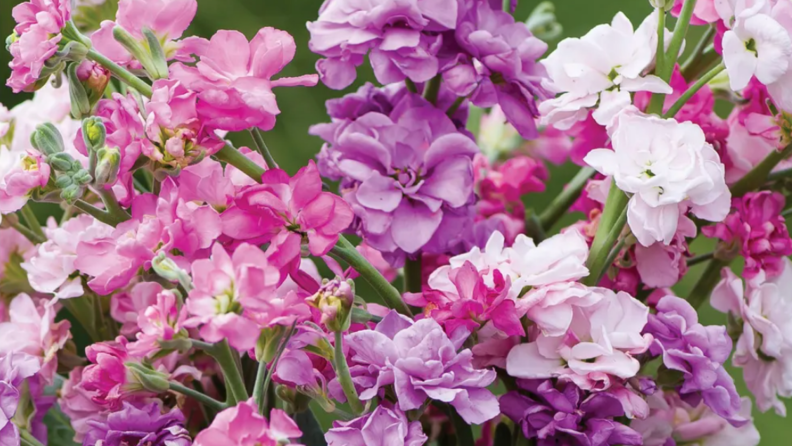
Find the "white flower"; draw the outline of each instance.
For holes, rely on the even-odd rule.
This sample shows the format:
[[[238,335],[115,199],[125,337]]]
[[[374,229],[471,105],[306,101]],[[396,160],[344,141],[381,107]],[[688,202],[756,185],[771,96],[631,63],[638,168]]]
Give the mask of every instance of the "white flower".
[[[758,14],[743,20],[739,20],[733,29],[725,33],[723,39],[723,55],[732,90],[739,91],[746,87],[753,76],[766,85],[776,82],[786,73],[789,67],[789,59],[792,54],[792,41],[786,29],[769,15]]]
[[[539,107],[547,122],[560,129],[569,129],[575,122],[586,118],[587,108],[600,104],[593,117],[602,125],[607,125],[612,117],[631,102],[630,92],[642,91],[669,94],[673,91],[668,84],[654,75],[642,75],[653,65],[657,43],[657,10],[635,30],[627,17],[621,12],[616,15],[610,25],[598,25],[581,38],[568,38],[559,43],[558,48],[543,61],[551,81],[546,88],[563,94],[554,99],[543,102]]]
[[[595,149],[586,156],[585,162],[604,175],[612,176],[617,187],[625,192],[633,194],[629,201],[627,214],[629,226],[641,245],[648,246],[657,241],[669,244],[672,240],[677,228],[680,213],[689,209],[700,218],[712,221],[721,221],[727,216],[730,208],[730,193],[725,183],[724,176],[725,169],[713,147],[706,142],[704,133],[698,125],[689,122],[679,123],[674,120],[645,115],[636,111],[618,114],[609,130],[614,149]]]

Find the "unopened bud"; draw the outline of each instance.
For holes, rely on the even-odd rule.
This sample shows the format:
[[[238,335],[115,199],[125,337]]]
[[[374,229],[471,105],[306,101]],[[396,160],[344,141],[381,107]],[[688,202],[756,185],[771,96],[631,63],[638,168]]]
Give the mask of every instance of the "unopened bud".
[[[169,75],[169,71],[165,54],[158,37],[147,27],[142,27],[142,33],[146,41],[151,57],[152,64],[151,71],[147,70],[149,74],[154,80],[167,78]]]
[[[57,171],[64,172],[71,172],[73,167],[73,163],[74,159],[67,153],[56,153],[51,155],[47,156],[46,161],[51,167]]]
[[[648,0],[651,5],[651,6],[657,9],[663,9],[664,11],[668,11],[672,9],[674,5],[675,1],[676,0]]]
[[[120,152],[117,148],[109,148],[105,147],[98,150],[97,155],[97,162],[94,175],[96,184],[100,186],[107,185],[111,185],[116,182],[118,175],[121,157]]]
[[[38,126],[35,131],[31,134],[31,143],[38,151],[47,156],[51,155],[58,154],[64,151],[64,144],[62,136],[56,127],[50,123],[45,123]]]
[[[77,68],[77,63],[71,63],[67,69],[67,75],[69,82],[69,89],[72,118],[79,119],[90,114],[91,110],[91,105],[86,91],[79,79],[76,72]]]
[[[169,388],[168,375],[149,368],[141,364],[132,362],[125,363],[127,371],[127,386],[129,391],[138,391],[143,390],[155,393],[161,393],[166,392]]]
[[[81,62],[86,59],[86,57],[91,48],[91,47],[75,41],[71,41],[63,45],[65,46],[54,55],[62,61]]]
[[[262,330],[260,334],[255,348],[256,360],[260,362],[263,361],[267,363],[271,362],[274,358],[276,354],[282,337],[286,331],[286,327],[279,325],[273,325]]]
[[[106,129],[101,118],[97,117],[91,117],[82,120],[82,132],[83,140],[88,151],[97,150],[105,146],[106,138]]]
[[[188,273],[182,269],[162,251],[152,260],[152,269],[161,277],[169,281],[179,283],[189,292],[192,288],[192,281]]]
[[[150,35],[153,36],[153,40],[146,36],[145,44],[134,37],[121,27],[117,26],[113,29],[113,35],[116,41],[120,43],[134,58],[140,62],[144,69],[153,80],[165,78],[168,76],[167,62],[164,58],[164,53],[158,39],[149,31]],[[153,50],[146,47],[153,45]],[[146,34],[144,29],[144,35]]]
[[[60,175],[60,176],[56,178],[55,184],[58,189],[65,189],[73,185],[75,183],[70,175]]]
[[[75,183],[79,185],[85,185],[90,183],[93,179],[89,172],[85,169],[81,168],[72,174],[72,178]]]
[[[526,21],[526,25],[532,33],[538,38],[544,41],[554,40],[562,35],[563,31],[563,27],[558,21],[555,14],[555,7],[553,3],[549,1],[543,1],[535,7]]]
[[[352,281],[345,281],[338,278],[330,281],[325,281],[317,293],[310,297],[305,301],[322,312],[321,321],[330,331],[339,332],[347,330],[351,322],[351,312],[354,301],[354,290]]]
[[[81,194],[81,189],[77,184],[73,184],[65,188],[61,191],[60,196],[63,200],[70,204],[74,203]]]

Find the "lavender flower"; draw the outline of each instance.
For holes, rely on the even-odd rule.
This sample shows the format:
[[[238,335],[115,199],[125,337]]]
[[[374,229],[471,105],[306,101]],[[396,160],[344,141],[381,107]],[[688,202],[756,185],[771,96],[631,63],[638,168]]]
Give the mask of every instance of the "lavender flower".
[[[184,417],[179,409],[174,409],[162,415],[160,404],[152,403],[139,408],[129,403],[125,402],[121,410],[110,414],[106,421],[90,421],[92,428],[86,435],[83,442],[84,446],[95,446],[99,441],[102,446],[190,446],[193,442],[184,426]]]
[[[424,319],[414,323],[409,319],[392,312],[377,325],[376,330],[364,330],[350,334],[345,339],[350,348],[350,370],[353,380],[362,391],[359,398],[366,401],[377,395],[384,386],[393,385],[398,401],[398,408],[404,411],[420,408],[427,398],[448,403],[453,406],[465,421],[472,424],[480,424],[498,415],[499,411],[497,399],[487,388],[496,378],[496,373],[491,370],[474,369],[472,365],[472,353],[469,348],[457,353],[466,336],[450,339],[439,324],[434,319]]]
[[[395,408],[387,408],[379,405],[374,411],[361,417],[348,422],[335,421],[332,428],[324,435],[329,446],[348,446],[387,445],[421,446],[428,440],[423,431],[420,422],[408,422],[407,418],[404,413]]]
[[[24,380],[37,374],[40,368],[40,363],[35,357],[21,353],[13,353],[0,357],[0,439],[3,444],[20,444],[20,435],[17,427],[11,420],[15,415],[20,399],[20,387]]]
[[[636,431],[612,419],[625,415],[622,405],[616,397],[607,393],[599,393],[586,397],[585,393],[571,382],[553,384],[552,380],[518,380],[517,384],[524,392],[512,391],[500,397],[501,411],[520,426],[525,437],[529,439],[537,439],[537,446],[563,445],[580,446],[642,445],[642,437]]]
[[[740,398],[735,388],[733,380],[722,365],[728,358],[732,349],[732,342],[724,326],[704,326],[698,322],[698,315],[688,302],[675,296],[662,297],[656,307],[658,313],[650,316],[644,332],[654,336],[655,340],[649,351],[654,355],[663,355],[663,364],[670,370],[681,372],[683,381],[678,391],[684,401],[694,407],[702,400],[718,415],[729,421],[734,426],[741,426],[748,422],[740,413]]]

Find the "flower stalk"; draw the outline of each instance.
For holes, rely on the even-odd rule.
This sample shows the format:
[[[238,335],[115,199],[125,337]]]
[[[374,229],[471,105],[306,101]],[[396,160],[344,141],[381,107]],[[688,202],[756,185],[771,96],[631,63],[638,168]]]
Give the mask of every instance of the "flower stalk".
[[[345,396],[352,412],[357,415],[363,413],[363,406],[360,400],[351,377],[349,369],[343,349],[343,332],[337,331],[335,334],[335,350],[333,361],[336,374]]]

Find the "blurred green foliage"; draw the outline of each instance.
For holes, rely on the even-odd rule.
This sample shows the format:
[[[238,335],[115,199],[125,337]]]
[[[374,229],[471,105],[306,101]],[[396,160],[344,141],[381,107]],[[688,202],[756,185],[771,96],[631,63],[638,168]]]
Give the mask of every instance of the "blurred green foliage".
[[[199,0],[198,13],[188,33],[208,37],[219,29],[236,29],[251,37],[262,27],[269,26],[285,30],[293,35],[297,44],[297,53],[294,61],[282,71],[281,76],[295,76],[313,72],[317,57],[308,50],[309,35],[304,24],[316,18],[322,0]],[[324,106],[325,101],[343,94],[320,85],[313,88],[283,88],[276,91],[281,114],[274,129],[265,134],[266,141],[282,168],[293,173],[315,155],[321,146],[321,140],[306,133],[310,125],[328,120]],[[622,11],[637,25],[651,10],[647,0],[556,0],[555,5],[558,19],[563,26],[565,36],[580,36],[597,24],[610,22],[616,11]],[[792,423],[771,413],[760,414],[755,411],[755,422],[762,435],[762,446],[780,446],[792,444]],[[551,180],[547,192],[529,197],[528,206],[541,210],[575,173],[576,167],[569,165],[551,169]],[[0,35],[10,35],[14,24],[10,11],[21,0],[3,0],[0,4]],[[704,266],[699,264],[676,288],[677,294],[683,297],[693,286]],[[703,324],[724,324],[727,318],[707,305],[700,316]],[[28,95],[14,95],[4,84],[0,88],[0,102],[9,108],[25,99]],[[538,0],[521,0],[515,15],[520,20],[526,19]],[[364,82],[374,80],[369,68],[364,65],[359,71],[358,81],[346,91],[351,91]],[[5,80],[9,75],[7,51],[0,53],[0,79]],[[712,250],[711,241],[701,240],[694,243],[692,249],[697,255]],[[741,371],[730,368],[741,394],[748,395],[742,379]],[[232,137],[238,145],[252,144],[249,135],[242,133]],[[694,29],[690,42],[694,42],[699,31]],[[574,217],[569,216],[565,222],[573,221]]]

